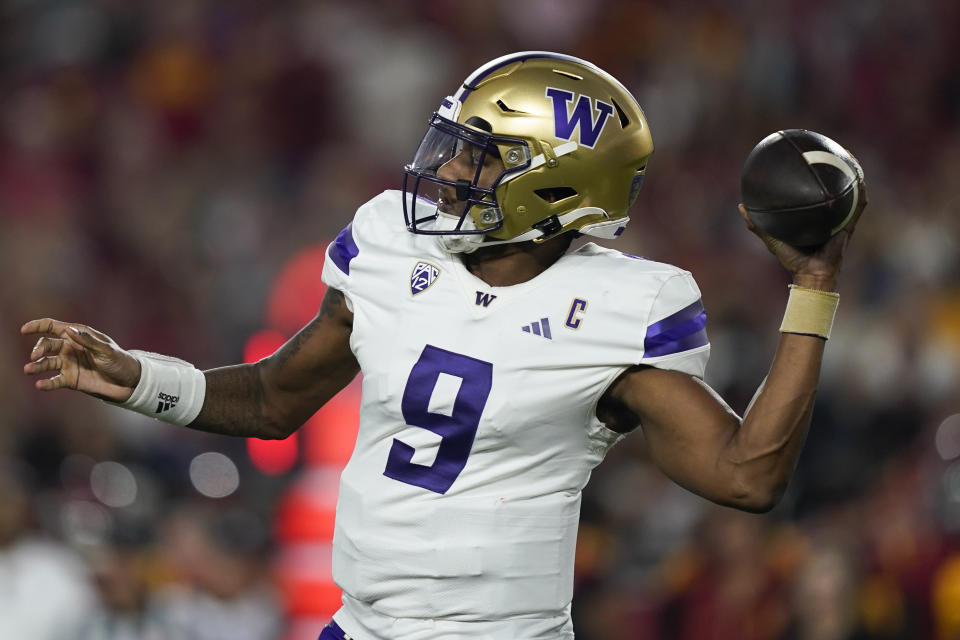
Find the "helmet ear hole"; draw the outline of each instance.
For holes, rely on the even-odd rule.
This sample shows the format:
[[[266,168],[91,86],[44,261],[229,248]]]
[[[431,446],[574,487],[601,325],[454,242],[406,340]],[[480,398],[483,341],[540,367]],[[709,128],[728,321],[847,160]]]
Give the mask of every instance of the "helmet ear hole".
[[[465,124],[479,129],[488,133],[492,133],[493,129],[492,125],[486,120],[480,117],[473,116],[466,120]]]
[[[537,189],[533,192],[547,203],[555,203],[560,201],[577,195],[578,193],[575,189],[565,186],[558,187]]]

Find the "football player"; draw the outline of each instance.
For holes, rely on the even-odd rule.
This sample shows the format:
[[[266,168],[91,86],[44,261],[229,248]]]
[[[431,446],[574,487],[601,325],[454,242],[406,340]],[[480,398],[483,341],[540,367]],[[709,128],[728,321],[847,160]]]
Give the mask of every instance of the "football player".
[[[329,248],[322,278],[330,286],[316,318],[273,355],[258,362],[200,372],[187,362],[146,352],[124,350],[105,334],[80,324],[43,319],[26,322],[21,333],[40,336],[24,372],[57,372],[36,382],[38,390],[75,389],[159,419],[205,431],[245,437],[285,438],[362,371],[362,404],[357,445],[341,479],[333,552],[333,576],[343,591],[343,605],[321,637],[390,640],[422,638],[570,638],[574,553],[582,488],[609,448],[641,424],[654,462],[682,486],[714,502],[757,513],[770,509],[784,490],[807,433],[823,351],[837,305],[836,278],[853,223],[814,254],[806,254],[758,234],[794,278],[779,345],[768,375],[742,419],[702,381],[709,350],[700,292],[689,271],[590,244],[570,248],[577,235],[614,239],[623,232],[654,147],[644,114],[634,97],[613,77],[583,59],[547,52],[523,52],[496,59],[471,74],[453,95],[443,100],[405,174],[402,191],[386,191],[364,204]]]

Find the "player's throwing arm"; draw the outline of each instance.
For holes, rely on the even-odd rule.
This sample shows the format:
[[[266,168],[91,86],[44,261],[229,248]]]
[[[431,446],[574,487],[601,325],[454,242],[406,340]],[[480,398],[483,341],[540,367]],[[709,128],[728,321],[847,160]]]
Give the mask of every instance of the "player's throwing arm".
[[[750,511],[767,511],[775,505],[785,489],[805,441],[818,384],[824,346],[830,334],[839,299],[837,282],[844,251],[867,202],[862,170],[856,160],[835,143],[817,134],[797,130],[769,136],[752,154],[745,167],[744,200],[739,209],[750,230],[757,235],[792,277],[779,343],[770,371],[741,419],[706,384],[690,376],[649,368],[633,368],[618,379],[606,395],[597,413],[608,425],[642,425],[654,460],[676,482],[712,501]],[[759,223],[750,204],[755,198],[755,184],[762,184],[771,204]],[[813,187],[832,183],[849,210],[834,212],[836,198]],[[785,133],[793,137],[793,145],[770,145]],[[796,238],[815,238],[799,247],[789,243]],[[840,224],[825,223],[824,218],[839,218]],[[768,155],[786,154],[788,161]],[[803,146],[821,145],[811,152]],[[813,169],[832,174],[819,176]],[[802,215],[800,223],[792,217]]]

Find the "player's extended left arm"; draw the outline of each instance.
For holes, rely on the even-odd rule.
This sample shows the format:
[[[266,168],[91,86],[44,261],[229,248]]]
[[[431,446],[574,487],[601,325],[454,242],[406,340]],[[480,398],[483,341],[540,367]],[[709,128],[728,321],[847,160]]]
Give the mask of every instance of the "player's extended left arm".
[[[37,379],[36,388],[43,391],[73,389],[155,418],[207,432],[236,436],[274,439],[286,437],[355,377],[360,368],[349,346],[353,316],[341,292],[329,287],[317,317],[272,355],[256,363],[236,365],[201,372],[187,362],[158,354],[123,349],[107,335],[85,325],[44,318],[25,322],[20,333],[40,336],[23,370],[28,376],[56,372],[53,377]]]

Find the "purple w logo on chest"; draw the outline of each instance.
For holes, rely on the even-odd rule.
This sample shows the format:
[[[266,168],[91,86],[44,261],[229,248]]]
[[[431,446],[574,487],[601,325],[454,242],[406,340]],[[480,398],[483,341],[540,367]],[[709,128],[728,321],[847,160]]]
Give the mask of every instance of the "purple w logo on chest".
[[[497,295],[480,291],[476,291],[476,305],[485,307],[485,308],[489,306],[491,302],[497,298]]]
[[[556,137],[567,140],[574,140],[574,131],[578,132],[577,142],[582,145],[591,148],[595,146],[608,120],[613,113],[614,106],[581,94],[575,96],[573,92],[551,87],[547,87],[546,96],[552,99],[554,108],[555,128]],[[574,102],[574,106],[571,111],[568,106],[569,102]]]

